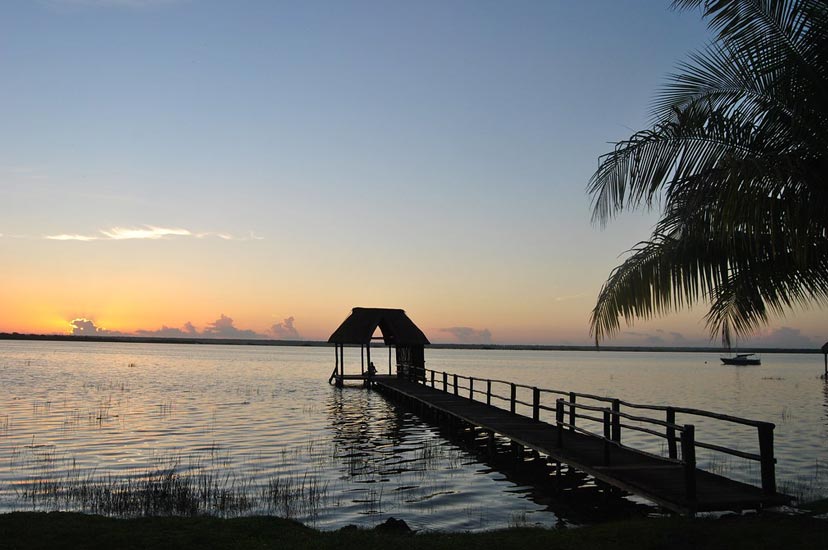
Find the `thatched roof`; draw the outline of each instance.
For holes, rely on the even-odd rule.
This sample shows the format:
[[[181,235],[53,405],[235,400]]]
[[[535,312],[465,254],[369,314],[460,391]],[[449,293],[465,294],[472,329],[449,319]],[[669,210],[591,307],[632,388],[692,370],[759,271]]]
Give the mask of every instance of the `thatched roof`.
[[[355,307],[351,314],[330,337],[327,342],[341,344],[367,344],[371,342],[371,338],[378,326],[383,335],[385,345],[418,345],[430,344],[425,335],[411,320],[402,309],[370,308]]]

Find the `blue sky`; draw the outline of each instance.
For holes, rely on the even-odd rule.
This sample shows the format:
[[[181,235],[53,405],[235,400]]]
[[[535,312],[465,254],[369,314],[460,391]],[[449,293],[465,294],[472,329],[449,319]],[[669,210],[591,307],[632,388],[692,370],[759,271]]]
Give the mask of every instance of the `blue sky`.
[[[661,82],[690,51],[703,47],[709,36],[698,12],[671,12],[667,2],[640,1],[528,2],[317,2],[154,0],[10,0],[0,5],[0,119],[0,248],[11,276],[6,298],[21,313],[0,328],[52,327],[80,316],[108,329],[126,332],[192,323],[205,327],[225,313],[242,329],[266,333],[270,325],[291,317],[304,337],[324,338],[355,305],[402,307],[421,320],[434,341],[457,339],[456,327],[489,332],[494,342],[579,343],[589,342],[587,320],[597,292],[621,254],[649,235],[654,214],[627,214],[604,230],[592,226],[586,186],[602,152],[648,123],[649,103]],[[618,343],[652,340],[707,342],[700,311],[638,325]],[[816,341],[823,312],[792,315],[770,327],[763,337],[785,334]],[[138,230],[161,238],[112,239]]]

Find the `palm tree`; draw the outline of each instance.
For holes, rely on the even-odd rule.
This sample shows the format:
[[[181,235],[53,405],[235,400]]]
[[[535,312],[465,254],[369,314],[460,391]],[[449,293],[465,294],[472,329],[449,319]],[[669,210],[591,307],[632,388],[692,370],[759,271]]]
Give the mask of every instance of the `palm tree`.
[[[615,145],[614,151],[602,156],[588,188],[593,200],[593,222],[604,225],[623,209],[660,206],[661,216],[650,239],[635,246],[620,266],[614,269],[601,290],[589,323],[597,343],[619,331],[621,316],[629,325],[636,318],[646,319],[704,302],[710,304],[705,319],[712,336],[721,335],[724,346],[793,308],[828,304],[828,23],[828,2],[821,0],[673,0],[675,9],[701,8],[716,39],[706,49],[692,55],[655,98],[653,126]]]

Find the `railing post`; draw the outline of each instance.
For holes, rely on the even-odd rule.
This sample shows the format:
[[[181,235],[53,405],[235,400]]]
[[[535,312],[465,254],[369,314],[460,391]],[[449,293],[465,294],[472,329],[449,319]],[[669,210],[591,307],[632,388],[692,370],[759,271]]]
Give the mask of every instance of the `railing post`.
[[[431,370],[430,373],[430,379],[431,387],[434,388],[435,384],[435,371]]]
[[[489,378],[487,381],[487,392],[486,394],[487,398],[486,403],[487,401],[487,405],[491,405],[491,381]]]
[[[557,437],[557,444],[559,448],[563,448],[563,433],[564,429],[563,425],[564,417],[564,400],[560,398],[556,400],[556,415]]]
[[[516,408],[516,385],[513,383],[510,384],[511,388],[510,405],[510,411],[515,414]]]
[[[473,401],[474,399],[474,379],[473,377],[469,377],[469,399]]]
[[[604,466],[610,466],[611,422],[612,415],[609,409],[605,408],[603,412],[603,428],[604,436],[603,447],[604,457],[603,455],[604,462]]]
[[[576,423],[576,410],[575,406],[576,400],[576,396],[574,392],[570,392],[569,395],[570,408],[569,409],[569,419],[570,429],[573,429]]]
[[[775,466],[773,432],[775,425],[771,423],[763,423],[758,426],[759,443],[761,462],[761,473],[762,489],[765,494],[771,495],[776,493]]]
[[[448,393],[448,374],[445,372],[442,373],[443,385],[443,391],[447,393]]]
[[[668,454],[670,459],[677,459],[676,433],[674,428],[668,426],[666,432],[668,447]],[[667,407],[666,416],[666,422],[671,425],[675,425],[675,410],[671,407]]]
[[[620,443],[621,439],[621,435],[620,416],[616,413],[620,412],[620,400],[616,399],[613,399],[612,404],[612,410],[613,414],[612,423],[612,440],[617,443]]]
[[[454,395],[458,395],[458,376],[455,372],[453,375]]]
[[[684,463],[685,479],[686,497],[688,501],[692,502],[696,500],[696,465],[695,448],[694,425],[684,425],[681,441],[682,455],[682,460]]]
[[[533,387],[533,408],[532,406],[533,412],[533,420],[538,422],[540,417],[540,391],[537,387]]]

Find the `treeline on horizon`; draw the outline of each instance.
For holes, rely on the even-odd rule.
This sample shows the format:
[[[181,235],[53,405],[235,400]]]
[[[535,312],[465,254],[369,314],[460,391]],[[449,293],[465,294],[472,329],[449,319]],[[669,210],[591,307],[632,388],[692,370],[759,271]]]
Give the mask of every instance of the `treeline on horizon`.
[[[1,340],[23,340],[133,343],[166,344],[237,345],[274,346],[326,347],[333,345],[326,341],[308,340],[240,339],[212,338],[181,338],[134,336],[102,336],[80,335],[40,334],[8,333],[3,331],[0,335]],[[593,345],[508,344],[435,343],[425,346],[434,349],[503,350],[530,351],[614,351],[637,352],[696,352],[721,353],[732,351],[722,347],[662,346],[635,346],[603,345],[597,348]],[[764,353],[823,353],[819,348],[772,348],[752,347],[750,351]],[[345,347],[358,347],[358,345],[351,345]],[[385,344],[377,344],[378,348]]]

